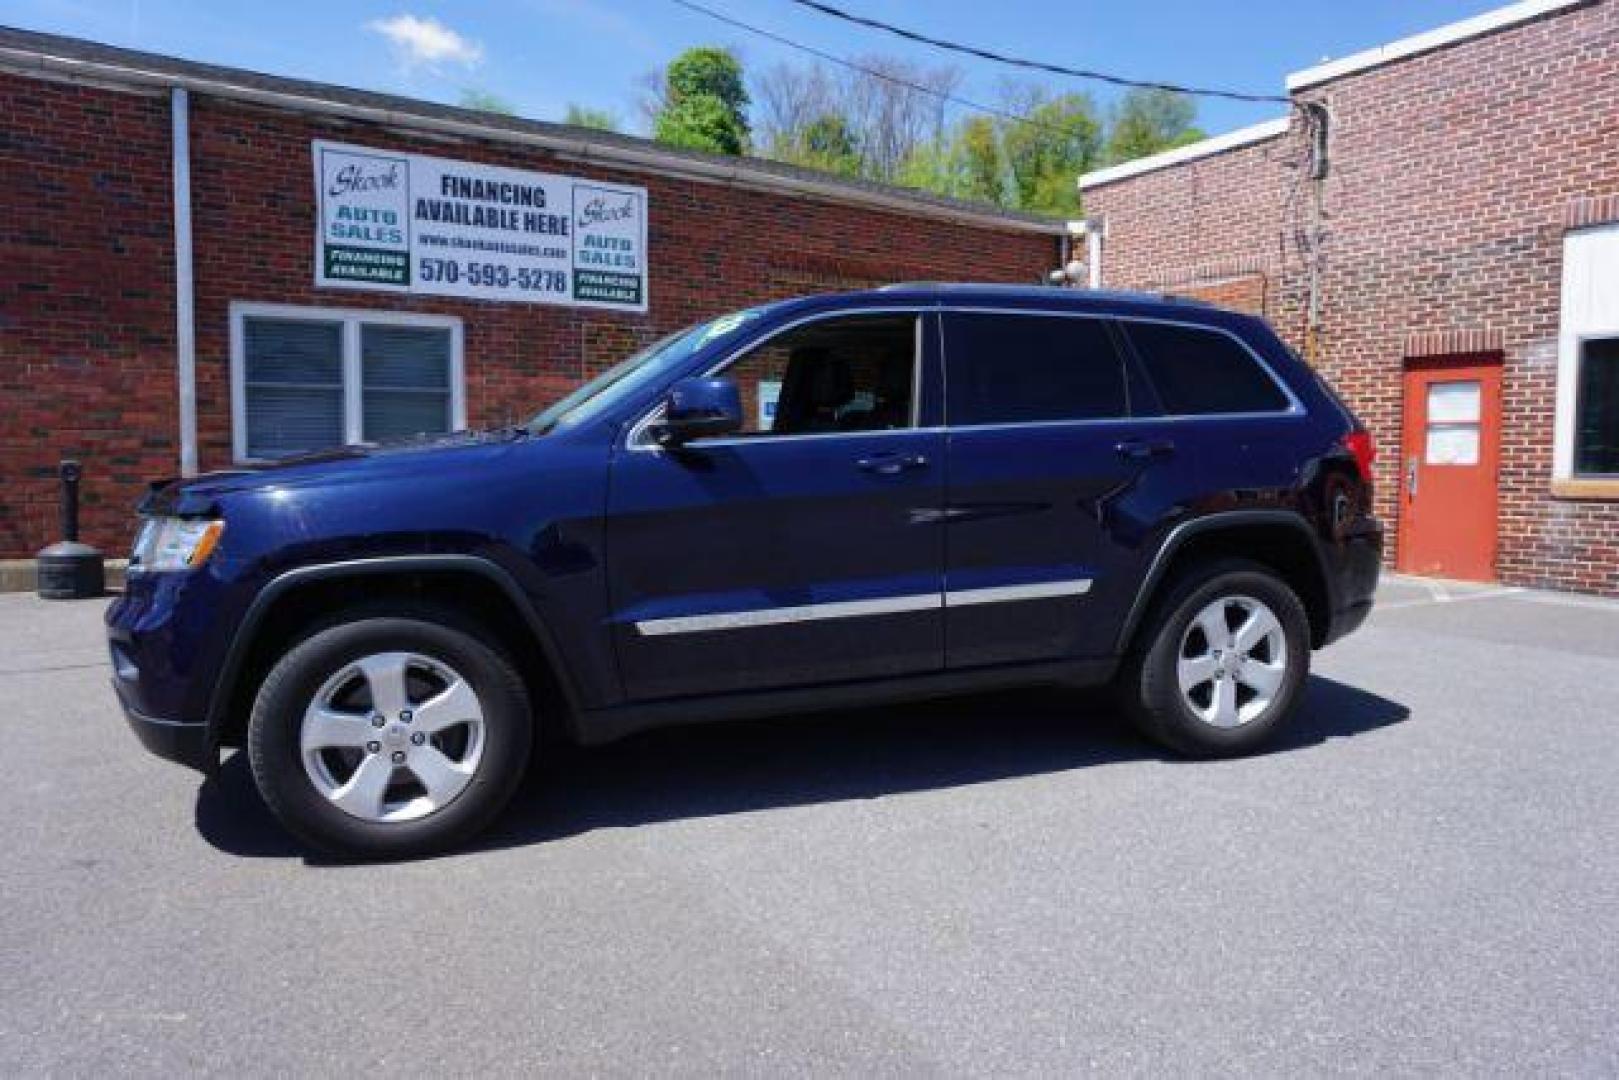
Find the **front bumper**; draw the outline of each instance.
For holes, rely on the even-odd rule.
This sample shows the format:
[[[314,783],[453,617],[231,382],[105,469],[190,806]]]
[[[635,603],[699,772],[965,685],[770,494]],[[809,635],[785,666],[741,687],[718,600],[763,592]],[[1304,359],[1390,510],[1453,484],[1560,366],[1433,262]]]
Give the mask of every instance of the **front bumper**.
[[[141,743],[156,755],[207,771],[217,763],[217,739],[210,723],[210,696],[218,681],[219,657],[230,637],[220,629],[222,605],[217,581],[208,570],[194,574],[132,574],[124,592],[107,610],[106,625],[114,688],[120,706]]]
[[[217,764],[217,748],[212,744],[207,723],[171,721],[146,715],[131,704],[119,677],[115,675],[112,682],[122,710],[129,725],[142,745],[159,757],[206,772],[211,771]]]

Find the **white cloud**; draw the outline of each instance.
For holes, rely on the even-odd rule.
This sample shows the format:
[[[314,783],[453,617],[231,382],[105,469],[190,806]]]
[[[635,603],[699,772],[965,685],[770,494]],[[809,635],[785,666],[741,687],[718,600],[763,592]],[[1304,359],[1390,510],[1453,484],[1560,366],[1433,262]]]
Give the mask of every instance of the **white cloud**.
[[[390,41],[405,67],[425,66],[433,69],[445,63],[454,63],[468,68],[476,66],[483,57],[483,45],[465,37],[431,17],[422,18],[409,14],[401,14],[390,18],[374,20],[367,24],[368,29],[385,37]]]

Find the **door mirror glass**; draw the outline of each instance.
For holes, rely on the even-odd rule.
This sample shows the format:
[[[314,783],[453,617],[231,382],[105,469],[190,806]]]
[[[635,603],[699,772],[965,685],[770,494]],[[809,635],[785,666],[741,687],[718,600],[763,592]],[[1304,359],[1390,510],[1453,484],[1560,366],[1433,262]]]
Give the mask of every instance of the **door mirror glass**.
[[[699,439],[716,437],[736,432],[744,425],[740,393],[735,382],[726,378],[686,378],[675,383],[665,396],[663,420],[653,431],[657,441],[665,446],[677,446]]]

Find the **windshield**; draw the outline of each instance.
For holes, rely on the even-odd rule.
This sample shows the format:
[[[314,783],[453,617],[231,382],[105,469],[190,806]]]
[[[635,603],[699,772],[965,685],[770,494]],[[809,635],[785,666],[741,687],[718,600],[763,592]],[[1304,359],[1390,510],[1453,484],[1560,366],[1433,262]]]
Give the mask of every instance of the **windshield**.
[[[617,403],[663,377],[703,346],[736,330],[757,316],[762,309],[750,309],[725,315],[666,336],[609,369],[534,416],[525,426],[531,434],[543,435],[559,426],[570,426],[590,420],[608,411]]]

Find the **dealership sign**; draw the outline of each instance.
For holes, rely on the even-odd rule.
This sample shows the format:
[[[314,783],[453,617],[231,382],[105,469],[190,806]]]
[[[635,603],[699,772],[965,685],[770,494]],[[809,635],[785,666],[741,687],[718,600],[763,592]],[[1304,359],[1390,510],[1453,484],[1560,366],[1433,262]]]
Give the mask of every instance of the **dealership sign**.
[[[646,312],[646,191],[640,188],[316,140],[313,145],[318,214],[316,285],[393,291],[488,300],[567,304]]]

